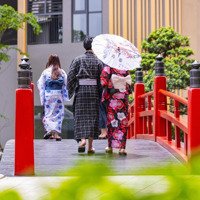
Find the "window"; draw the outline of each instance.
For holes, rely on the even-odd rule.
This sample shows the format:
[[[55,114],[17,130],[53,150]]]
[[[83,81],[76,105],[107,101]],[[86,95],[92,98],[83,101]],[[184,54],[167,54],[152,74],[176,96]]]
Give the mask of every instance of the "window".
[[[83,41],[86,35],[92,36],[94,37],[97,35],[102,33],[102,0],[72,0],[72,11],[73,15],[72,20],[72,42],[78,42]]]
[[[28,0],[28,12],[32,12],[37,18],[40,25],[41,25],[42,31],[39,35],[35,35],[32,29],[29,25],[28,27],[28,44],[41,44],[58,43],[62,43],[62,15],[62,0]]]

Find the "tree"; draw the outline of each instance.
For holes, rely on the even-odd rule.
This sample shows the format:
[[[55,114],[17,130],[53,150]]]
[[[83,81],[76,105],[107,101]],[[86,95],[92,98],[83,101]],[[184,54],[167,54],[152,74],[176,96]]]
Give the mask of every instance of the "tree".
[[[5,4],[1,6],[0,7],[0,62],[2,61],[6,62],[10,60],[9,59],[8,50],[13,49],[20,51],[19,49],[6,45],[2,43],[2,37],[6,30],[11,29],[17,30],[21,28],[23,28],[23,23],[26,22],[31,25],[35,34],[40,34],[38,33],[42,30],[41,29],[37,21],[37,18],[31,13],[24,14],[20,13],[19,13],[12,7]]]
[[[163,27],[159,29],[152,32],[142,43],[142,62],[141,64],[143,68],[144,72],[144,81],[146,90],[148,91],[152,90],[153,83],[155,58],[160,53],[164,58],[163,60],[165,64],[165,73],[167,78],[167,82],[168,90],[172,91],[175,89],[181,89],[186,88],[189,84],[189,76],[190,64],[194,61],[190,57],[193,53],[192,49],[189,46],[189,38],[185,36],[180,35],[179,33],[175,32],[173,28],[169,27]]]

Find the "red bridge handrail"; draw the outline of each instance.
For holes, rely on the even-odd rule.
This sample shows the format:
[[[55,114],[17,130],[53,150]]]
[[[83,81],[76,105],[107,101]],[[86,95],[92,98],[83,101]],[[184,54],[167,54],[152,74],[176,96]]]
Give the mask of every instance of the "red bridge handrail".
[[[153,96],[153,91],[152,91],[145,93],[139,96],[139,98],[145,98],[149,96]]]
[[[196,62],[192,64],[192,69],[190,72],[190,85],[187,92],[188,99],[183,98],[171,92],[167,91],[167,78],[164,72],[164,64],[161,56],[157,56],[155,64],[155,74],[153,86],[153,91],[145,93],[145,86],[143,82],[143,76],[141,68],[136,69],[136,82],[134,85],[134,105],[129,106],[129,120],[128,124],[129,130],[129,138],[136,138],[149,139],[157,142],[166,148],[177,157],[182,160],[187,161],[198,152],[200,155],[200,136],[199,132],[200,128],[200,106],[199,102],[200,96],[200,63]],[[187,110],[187,114],[182,114],[181,110],[182,106]],[[169,98],[170,100],[170,108],[168,102]]]
[[[188,100],[185,99],[179,96],[178,95],[168,91],[161,89],[160,88],[159,92],[166,96],[167,96],[174,99],[175,100],[187,106],[188,104]]]
[[[187,146],[188,140],[188,125],[187,118],[184,120],[180,113],[180,104],[187,106],[189,101],[173,93],[166,90],[165,84],[166,78],[164,77],[158,77],[157,80],[160,81],[163,89],[159,88],[158,87],[156,91],[144,92],[144,86],[140,83],[135,85],[135,96],[134,100],[135,104],[132,103],[129,107],[129,112],[133,112],[129,114],[129,120],[128,124],[129,128],[129,138],[135,138],[148,139],[156,141],[166,148],[170,151],[180,159],[185,161],[187,160],[188,150]],[[174,112],[167,111],[167,97],[168,97],[174,100]],[[183,132],[184,140],[184,144],[181,140],[181,131]],[[174,140],[172,132],[173,127],[174,125]],[[154,124],[157,123],[157,126]],[[133,113],[134,109],[134,115]]]
[[[181,117],[177,118],[173,115],[174,114],[168,111],[165,111],[161,110],[160,112],[160,116],[165,119],[177,126],[182,130],[184,131],[182,132],[188,133],[188,125],[187,120],[185,120]]]

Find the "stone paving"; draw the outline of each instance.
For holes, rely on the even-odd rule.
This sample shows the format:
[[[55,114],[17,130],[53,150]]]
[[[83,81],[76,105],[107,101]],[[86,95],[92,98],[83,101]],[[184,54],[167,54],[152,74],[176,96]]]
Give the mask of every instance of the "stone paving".
[[[49,199],[49,188],[55,188],[62,182],[74,178],[70,176],[55,176],[60,175],[59,173],[69,169],[75,165],[78,161],[101,162],[107,162],[114,170],[117,176],[108,176],[108,180],[115,182],[121,186],[121,187],[133,190],[139,195],[160,193],[166,191],[169,184],[165,176],[155,176],[147,175],[149,176],[133,175],[133,174],[140,170],[154,166],[170,164],[181,164],[178,160],[165,149],[155,142],[146,140],[127,140],[127,149],[128,155],[125,157],[119,156],[116,149],[112,155],[105,154],[104,147],[105,149],[107,143],[106,140],[98,140],[94,141],[94,146],[97,152],[93,155],[88,155],[87,153],[81,154],[77,154],[77,143],[73,140],[62,140],[60,143],[52,140],[34,140],[35,152],[35,172],[36,176],[30,177],[20,177],[14,176],[14,140],[10,140],[6,144],[1,162],[0,163],[0,191],[9,191],[14,189],[20,193],[24,200],[40,200],[45,198]],[[98,194],[98,196],[93,196],[93,199],[99,199],[99,195],[103,196],[112,191],[108,191]]]
[[[54,188],[58,186],[62,182],[67,180],[71,178],[69,177],[38,177],[34,176],[36,177],[5,177],[1,179],[0,180],[0,191],[11,190],[13,189],[20,193],[24,200],[37,200],[44,199],[44,198],[48,199],[49,191],[48,189],[52,187]],[[113,177],[108,177],[110,181],[112,181],[118,184],[123,188],[134,190],[137,195],[154,194],[161,193],[166,191],[168,187],[168,183],[167,179],[163,176],[111,176]],[[112,191],[107,190],[104,194],[103,192],[95,196],[94,197],[94,193],[92,199],[99,199],[99,195],[102,196]]]
[[[107,144],[106,140],[94,140],[94,146],[97,152],[93,155],[88,155],[87,153],[81,154],[77,154],[77,147],[78,145],[75,140],[63,140],[58,142],[54,140],[34,140],[35,152],[35,174],[39,176],[56,176],[61,172],[67,170],[71,168],[79,161],[89,160],[91,162],[107,162],[114,170],[117,175],[131,175],[135,172],[139,170],[153,166],[164,165],[171,163],[180,163],[175,157],[157,143],[152,141],[144,140],[127,140],[127,150],[128,154],[126,157],[118,155],[117,149],[112,155],[105,154],[104,150]],[[10,140],[6,144],[0,165],[0,174],[7,176],[14,176],[14,140]]]

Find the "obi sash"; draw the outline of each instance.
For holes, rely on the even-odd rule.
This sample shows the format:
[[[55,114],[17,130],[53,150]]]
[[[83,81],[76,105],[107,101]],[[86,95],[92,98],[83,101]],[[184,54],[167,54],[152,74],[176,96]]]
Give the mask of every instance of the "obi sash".
[[[131,81],[131,77],[132,76],[128,75],[125,77],[119,76],[115,74],[112,74],[111,79],[111,83],[112,81],[113,86],[115,89],[119,89],[120,92],[125,92],[126,90],[126,84],[127,84],[131,85],[132,79]]]
[[[64,83],[64,82],[63,78],[60,78],[55,80],[51,79],[46,80],[45,85],[45,90],[61,90]]]

